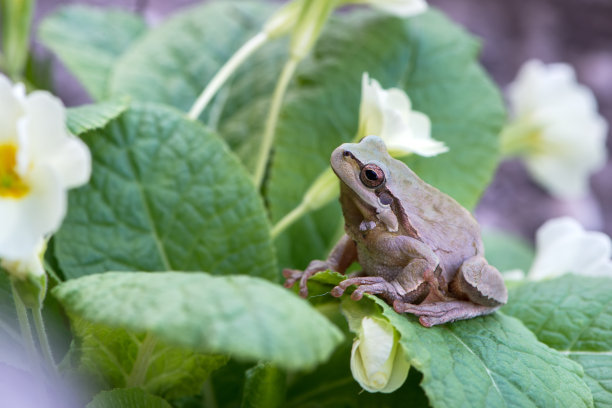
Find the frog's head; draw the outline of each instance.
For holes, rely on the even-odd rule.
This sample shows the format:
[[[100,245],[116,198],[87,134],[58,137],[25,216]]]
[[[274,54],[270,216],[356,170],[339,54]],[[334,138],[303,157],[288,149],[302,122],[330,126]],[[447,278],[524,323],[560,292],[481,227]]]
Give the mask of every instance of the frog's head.
[[[361,230],[370,228],[368,221],[379,221],[385,224],[388,231],[398,231],[398,218],[397,214],[399,202],[394,196],[394,175],[392,169],[397,168],[397,161],[388,154],[386,146],[382,139],[376,136],[367,136],[358,143],[345,143],[334,150],[331,156],[331,166],[334,171],[341,181],[341,200],[347,224],[359,225]]]

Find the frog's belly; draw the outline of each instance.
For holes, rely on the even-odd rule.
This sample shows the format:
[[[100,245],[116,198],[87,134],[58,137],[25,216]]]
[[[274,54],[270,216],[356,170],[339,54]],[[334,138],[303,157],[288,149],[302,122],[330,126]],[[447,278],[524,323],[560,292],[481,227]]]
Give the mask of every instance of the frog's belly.
[[[364,274],[368,276],[380,276],[389,281],[395,280],[395,279],[402,271],[407,264],[407,262],[394,261],[394,256],[381,257],[379,253],[370,252],[367,248],[359,244],[357,248],[358,257],[358,261],[362,268]]]

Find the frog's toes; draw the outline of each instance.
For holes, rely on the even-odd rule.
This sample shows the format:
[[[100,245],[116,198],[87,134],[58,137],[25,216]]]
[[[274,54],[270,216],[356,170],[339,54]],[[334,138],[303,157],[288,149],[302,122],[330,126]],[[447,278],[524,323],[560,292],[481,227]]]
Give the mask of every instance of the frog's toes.
[[[289,269],[284,269],[282,273],[286,280],[285,281],[283,285],[283,286],[287,288],[291,288],[301,277],[303,272],[299,270]]]

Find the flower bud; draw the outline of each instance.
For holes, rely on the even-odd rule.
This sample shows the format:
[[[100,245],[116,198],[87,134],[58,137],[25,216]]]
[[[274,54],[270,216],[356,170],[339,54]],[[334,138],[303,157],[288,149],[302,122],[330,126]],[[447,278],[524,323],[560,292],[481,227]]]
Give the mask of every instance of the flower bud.
[[[351,371],[354,378],[366,391],[373,392],[391,393],[400,387],[406,380],[410,366],[404,355],[402,347],[398,342],[399,336],[391,324],[386,319],[367,316],[362,319],[358,335],[353,344],[350,363]]]

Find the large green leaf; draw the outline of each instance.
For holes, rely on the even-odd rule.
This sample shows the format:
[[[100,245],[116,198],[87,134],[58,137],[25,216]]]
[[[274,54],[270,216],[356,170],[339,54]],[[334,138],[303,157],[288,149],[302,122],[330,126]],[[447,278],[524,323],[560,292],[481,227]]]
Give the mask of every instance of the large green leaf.
[[[111,69],[117,58],[130,46],[132,42],[146,31],[146,25],[141,18],[133,14],[117,10],[96,8],[78,5],[62,7],[56,12],[46,18],[41,24],[38,35],[42,42],[59,56],[62,61],[81,82],[94,99],[101,100],[107,95],[108,82]]]
[[[95,396],[93,400],[85,408],[141,408],[145,407],[150,408],[171,408],[170,404],[163,399],[153,395],[148,394],[143,390],[135,388],[129,389],[117,389],[109,391],[105,391]]]
[[[55,251],[61,268],[67,278],[115,270],[207,270],[214,274],[248,274],[276,280],[277,275],[267,219],[263,205],[248,175],[225,144],[199,124],[188,120],[174,110],[160,106],[134,104],[133,108],[103,129],[82,135],[93,154],[93,173],[89,185],[70,194],[69,211],[61,229],[55,236]]]
[[[583,366],[585,373],[585,380],[591,389],[597,407],[612,407],[612,279],[583,277],[569,275],[551,281],[527,283],[512,290],[509,297],[509,304],[503,308],[504,312],[521,319],[526,326],[533,331],[540,341],[558,350]]]
[[[242,359],[272,361],[282,368],[295,369],[312,367],[326,360],[342,338],[340,331],[311,307],[308,303],[281,287],[261,279],[245,276],[214,277],[203,273],[113,273],[94,275],[66,282],[53,291],[71,315],[96,324],[122,328],[137,333],[147,332],[166,344],[184,347],[208,353],[228,354]]]
[[[290,90],[277,128],[275,149],[267,197],[273,220],[278,220],[296,206],[311,183],[328,166],[331,151],[343,142],[352,140],[357,131],[362,72],[367,72],[385,87],[398,87],[406,90],[416,110],[426,113],[432,121],[432,136],[448,145],[451,151],[433,158],[411,157],[405,161],[422,178],[456,199],[466,207],[472,208],[491,179],[498,160],[498,133],[504,119],[504,108],[499,94],[477,62],[478,45],[469,35],[438,12],[433,11],[405,20],[374,13],[357,13],[329,23],[312,56],[298,72],[294,85]],[[324,257],[331,244],[330,240],[341,221],[339,206],[335,204],[304,218],[278,239],[281,266],[304,267],[310,259]]]
[[[133,333],[121,328],[114,328],[92,323],[77,317],[72,317],[72,326],[77,341],[71,352],[73,353],[72,360],[80,372],[95,377],[105,388],[140,387],[148,392],[170,398],[196,394],[200,391],[204,382],[213,371],[226,363],[228,357],[217,355],[202,354],[178,347],[172,347],[156,340],[150,335]]]
[[[225,0],[209,2],[190,8],[176,14],[166,22],[148,33],[118,61],[112,77],[111,87],[114,94],[130,94],[135,100],[153,101],[174,106],[180,110],[187,111],[214,75],[241,45],[261,29],[265,20],[275,8],[266,2]],[[247,108],[260,95],[271,92],[278,74],[280,65],[278,61],[284,56],[284,41],[265,45],[263,50],[252,56],[244,66],[237,71],[209,106],[202,118],[210,127],[215,128],[219,122],[228,122],[235,113]],[[259,139],[253,136],[252,123],[231,119],[232,125],[243,129],[246,134],[245,139]],[[242,140],[228,140],[232,146],[238,146]],[[245,155],[252,157],[252,150]]]
[[[518,320],[500,313],[428,328],[422,327],[414,316],[398,314],[380,298],[369,295],[360,301],[365,309],[373,306],[368,304],[373,300],[401,335],[400,340],[410,364],[424,375],[421,384],[433,407],[532,407],[555,406],[593,407],[593,397],[583,378],[583,371],[581,367],[560,353],[539,342],[534,335]],[[324,283],[339,282],[342,278],[339,274],[327,272],[314,280]]]

